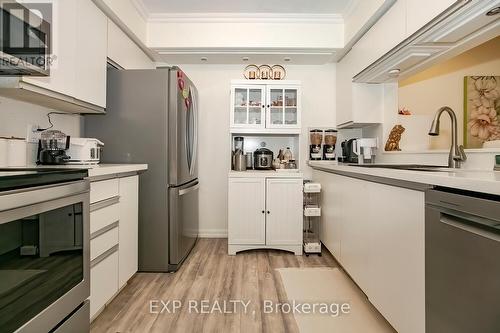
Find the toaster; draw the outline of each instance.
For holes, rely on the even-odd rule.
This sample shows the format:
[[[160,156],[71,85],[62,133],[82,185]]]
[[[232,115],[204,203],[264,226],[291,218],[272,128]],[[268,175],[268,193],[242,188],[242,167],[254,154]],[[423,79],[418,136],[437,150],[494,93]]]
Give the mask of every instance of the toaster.
[[[100,161],[102,149],[104,145],[100,140],[93,138],[76,138],[72,137],[70,141],[69,149],[68,154],[70,158],[66,164],[98,164]]]

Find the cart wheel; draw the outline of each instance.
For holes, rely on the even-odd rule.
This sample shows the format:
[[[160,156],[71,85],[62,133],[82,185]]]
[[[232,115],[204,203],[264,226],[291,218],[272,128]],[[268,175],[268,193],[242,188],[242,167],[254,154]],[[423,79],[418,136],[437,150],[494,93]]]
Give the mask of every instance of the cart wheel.
[[[318,256],[321,257],[322,255],[322,253],[319,253]]]
[[[309,257],[309,254],[308,253],[304,254],[307,256],[305,257]]]

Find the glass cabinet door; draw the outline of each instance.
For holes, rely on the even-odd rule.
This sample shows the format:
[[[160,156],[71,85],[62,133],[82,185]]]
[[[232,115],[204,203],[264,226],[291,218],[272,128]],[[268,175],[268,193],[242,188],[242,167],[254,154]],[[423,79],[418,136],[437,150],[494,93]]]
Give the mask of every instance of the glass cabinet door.
[[[272,128],[295,128],[300,126],[299,105],[299,91],[297,87],[268,87],[268,104],[267,127]]]
[[[240,87],[233,87],[232,92],[232,114],[231,125],[234,127],[255,127],[257,128],[265,126],[265,121],[264,88],[259,86],[244,86]]]

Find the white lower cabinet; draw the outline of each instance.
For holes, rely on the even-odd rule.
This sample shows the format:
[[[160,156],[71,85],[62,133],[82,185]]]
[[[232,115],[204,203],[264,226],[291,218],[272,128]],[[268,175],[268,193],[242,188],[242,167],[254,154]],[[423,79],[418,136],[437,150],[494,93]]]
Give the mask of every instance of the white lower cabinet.
[[[265,213],[266,205],[265,178],[229,178],[228,201],[228,243],[231,245],[240,245],[244,244],[251,245],[265,245],[266,239],[266,231],[265,226],[266,218]]]
[[[118,291],[118,251],[116,247],[113,252],[103,258],[102,261],[95,262],[91,265],[90,280],[91,284],[90,309],[90,317],[92,321],[99,312],[106,304]]]
[[[139,176],[135,176],[120,178],[120,214],[119,237],[119,288],[123,287],[127,282],[138,270],[138,206]]]
[[[312,178],[322,184],[322,206],[321,237],[324,244],[342,265],[353,279],[365,293],[370,301],[399,333],[419,333],[425,331],[425,246],[424,239],[425,209],[425,194],[421,191],[388,185],[315,170]]]
[[[303,198],[302,191],[303,183],[301,179],[284,179],[272,178],[267,180],[266,185],[267,189],[266,194],[266,205],[267,209],[266,226],[266,245],[293,245],[302,244],[302,221]]]
[[[262,248],[273,248],[291,251],[298,255],[302,254],[302,178],[276,178],[254,177],[244,178],[229,178],[228,199],[228,253],[232,255],[239,251]]]
[[[90,231],[91,286],[90,305],[90,314],[91,320],[95,319],[106,304],[110,302],[117,293],[137,271],[138,267],[138,175],[123,177],[91,182]]]

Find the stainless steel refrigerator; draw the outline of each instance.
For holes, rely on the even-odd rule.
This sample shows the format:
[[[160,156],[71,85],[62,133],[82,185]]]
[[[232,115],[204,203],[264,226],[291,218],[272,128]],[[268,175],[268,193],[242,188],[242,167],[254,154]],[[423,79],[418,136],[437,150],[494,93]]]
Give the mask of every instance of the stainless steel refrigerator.
[[[148,171],[141,175],[139,193],[139,270],[155,272],[175,271],[179,268],[195,244],[198,236],[198,194],[199,190],[197,154],[198,111],[196,87],[178,67],[147,70],[108,70],[107,89],[107,115],[85,115],[85,137],[95,137],[104,142],[101,163],[148,163]]]

